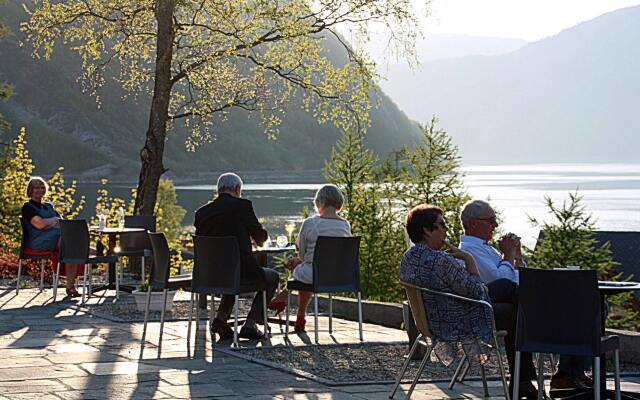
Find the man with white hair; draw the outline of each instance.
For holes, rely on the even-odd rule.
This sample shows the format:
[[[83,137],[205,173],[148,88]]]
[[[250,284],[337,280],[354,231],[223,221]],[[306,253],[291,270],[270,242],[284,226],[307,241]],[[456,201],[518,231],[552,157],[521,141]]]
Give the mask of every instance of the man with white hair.
[[[514,368],[515,339],[517,316],[519,268],[524,265],[521,253],[520,238],[512,233],[506,234],[498,241],[499,251],[490,245],[495,229],[498,225],[495,212],[487,202],[480,200],[471,200],[464,205],[460,217],[465,234],[461,236],[459,247],[473,256],[481,279],[486,285],[489,290],[489,295],[493,304],[501,304],[494,308],[497,328],[506,330],[508,334],[505,339],[510,370],[513,375]],[[522,353],[521,362],[521,369],[520,394],[528,398],[533,398],[537,396],[537,391],[531,382],[535,377],[535,370],[530,353]]]
[[[460,248],[472,254],[476,263],[480,276],[490,290],[490,297],[494,303],[517,303],[517,293],[519,282],[519,268],[526,266],[522,257],[520,238],[513,233],[507,233],[498,240],[499,251],[489,244],[498,225],[495,212],[487,201],[480,200],[473,200],[466,203],[463,207],[460,217],[465,234],[460,237]],[[561,355],[557,373],[551,379],[551,389],[582,389],[593,386],[593,380],[584,374],[585,367],[589,361],[586,357]],[[506,340],[508,349],[514,345],[513,338],[517,313],[513,313],[512,328],[504,327],[510,333]],[[529,365],[530,354],[523,352],[523,365]]]
[[[235,236],[238,242],[241,261],[241,281],[242,285],[265,284],[267,289],[267,303],[272,299],[279,280],[279,274],[271,269],[260,267],[253,256],[252,251],[252,240],[258,245],[262,245],[268,237],[267,231],[262,227],[255,214],[251,201],[241,198],[242,188],[243,183],[239,176],[233,173],[224,173],[218,178],[217,185],[218,196],[215,200],[199,208],[196,212],[195,219],[196,235],[221,237],[226,236]],[[223,339],[233,338],[233,332],[227,322],[235,300],[235,296],[223,295],[214,320],[211,327],[212,333],[216,333]],[[256,340],[263,338],[263,333],[256,327],[256,322],[263,321],[262,293],[258,293],[254,299],[246,321],[239,333],[240,337]]]

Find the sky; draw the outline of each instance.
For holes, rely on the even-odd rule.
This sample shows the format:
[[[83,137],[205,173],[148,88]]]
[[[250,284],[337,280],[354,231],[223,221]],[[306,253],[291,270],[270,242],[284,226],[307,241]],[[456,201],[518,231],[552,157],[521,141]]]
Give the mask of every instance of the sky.
[[[432,0],[427,6],[429,15],[424,23],[423,28],[426,33],[463,34],[477,36],[487,36],[505,38],[516,38],[528,41],[535,41],[558,33],[562,30],[573,26],[581,22],[586,21],[613,10],[640,4],[640,0],[494,0]],[[425,0],[412,0],[419,13],[425,14]]]

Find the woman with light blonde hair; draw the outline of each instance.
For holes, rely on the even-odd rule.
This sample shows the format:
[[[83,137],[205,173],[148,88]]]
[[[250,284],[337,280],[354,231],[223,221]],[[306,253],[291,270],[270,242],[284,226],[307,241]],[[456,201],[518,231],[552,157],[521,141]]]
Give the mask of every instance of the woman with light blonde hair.
[[[42,201],[48,189],[48,185],[44,179],[36,176],[31,178],[28,183],[26,193],[29,200],[24,203],[21,212],[21,217],[25,223],[27,230],[26,244],[27,252],[53,252],[52,260],[54,267],[57,263],[57,251],[59,248],[61,233],[59,225],[60,215],[51,203]],[[61,273],[66,270],[66,292],[68,296],[72,298],[80,296],[75,286],[75,280],[79,266],[75,264],[67,264]]]

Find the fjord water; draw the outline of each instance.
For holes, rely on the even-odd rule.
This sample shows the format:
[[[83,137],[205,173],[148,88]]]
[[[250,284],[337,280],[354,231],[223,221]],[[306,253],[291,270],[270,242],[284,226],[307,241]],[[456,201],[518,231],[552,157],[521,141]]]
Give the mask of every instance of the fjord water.
[[[534,164],[530,165],[470,166],[464,168],[466,175],[465,182],[469,192],[475,198],[488,199],[502,215],[503,221],[502,230],[517,233],[526,245],[533,246],[539,230],[528,222],[528,215],[544,221],[550,218],[543,197],[548,196],[560,205],[563,200],[567,200],[569,192],[578,190],[583,199],[583,204],[596,220],[597,228],[603,230],[630,231],[640,230],[640,164]],[[301,220],[301,212],[305,206],[312,210],[312,201],[315,191],[323,183],[287,184],[245,184],[243,196],[252,200],[258,216],[263,217],[267,228],[273,237],[284,232],[284,224],[288,219]],[[183,224],[192,225],[195,210],[213,197],[214,182],[209,185],[176,185],[179,203],[188,210]],[[92,216],[97,185],[82,184],[79,191],[87,196],[87,207],[82,217]],[[129,197],[129,188],[119,185],[110,185],[110,194],[125,197]]]

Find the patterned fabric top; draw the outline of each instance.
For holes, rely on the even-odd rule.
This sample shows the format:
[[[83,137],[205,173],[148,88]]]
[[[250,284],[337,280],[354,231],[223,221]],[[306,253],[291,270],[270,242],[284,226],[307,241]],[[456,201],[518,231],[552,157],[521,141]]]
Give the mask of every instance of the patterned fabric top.
[[[434,350],[440,361],[448,365],[452,360],[460,343],[468,354],[483,355],[488,354],[487,344],[492,342],[492,333],[491,316],[487,309],[479,305],[454,299],[423,292],[423,299],[430,327],[434,336],[435,346]],[[421,287],[438,291],[451,293],[474,299],[489,301],[488,291],[480,277],[471,274],[450,255],[442,251],[434,250],[423,244],[416,244],[404,254],[400,267],[400,280]],[[481,357],[480,361],[486,360],[486,357]]]

